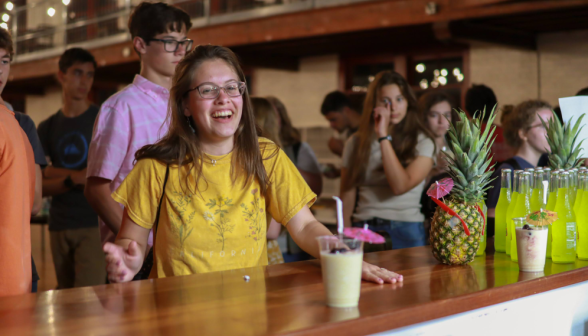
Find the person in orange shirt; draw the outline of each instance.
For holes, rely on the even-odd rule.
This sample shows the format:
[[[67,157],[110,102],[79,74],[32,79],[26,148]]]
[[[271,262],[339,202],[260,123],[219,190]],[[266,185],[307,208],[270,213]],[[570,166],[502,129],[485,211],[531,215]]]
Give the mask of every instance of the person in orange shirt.
[[[34,202],[35,186],[35,168],[33,152],[28,139],[16,120],[13,112],[6,108],[0,96],[0,230],[3,234],[0,234],[0,296],[6,296],[30,293],[32,284],[31,265],[30,218]],[[0,95],[6,84],[10,69],[10,63],[13,55],[12,40],[9,33],[5,29],[0,29]]]

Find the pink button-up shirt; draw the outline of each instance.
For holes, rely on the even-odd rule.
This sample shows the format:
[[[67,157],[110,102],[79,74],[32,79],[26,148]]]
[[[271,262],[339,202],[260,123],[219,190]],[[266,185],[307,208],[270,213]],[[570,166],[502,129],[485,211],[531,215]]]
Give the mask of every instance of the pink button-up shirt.
[[[168,108],[169,94],[168,90],[146,79],[140,75],[136,75],[132,84],[112,96],[102,104],[99,114],[95,122],[91,144],[89,149],[87,171],[87,177],[98,177],[111,180],[110,186],[111,192],[115,191],[133,168],[136,151],[146,145],[155,143],[167,133],[169,124],[166,120]],[[102,220],[100,220],[100,229],[102,242],[114,242],[115,236]],[[149,238],[149,245],[152,245],[152,234]]]

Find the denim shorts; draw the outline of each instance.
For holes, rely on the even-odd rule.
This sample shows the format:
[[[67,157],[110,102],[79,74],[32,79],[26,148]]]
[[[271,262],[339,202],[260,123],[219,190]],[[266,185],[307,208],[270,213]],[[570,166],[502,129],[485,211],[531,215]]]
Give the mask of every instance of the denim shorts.
[[[426,235],[423,222],[409,222],[389,220],[378,218],[374,218],[366,221],[356,222],[352,223],[354,227],[362,227],[366,224],[368,224],[370,230],[375,231],[386,232],[389,236],[392,242],[392,249],[398,249],[422,246],[426,245]]]

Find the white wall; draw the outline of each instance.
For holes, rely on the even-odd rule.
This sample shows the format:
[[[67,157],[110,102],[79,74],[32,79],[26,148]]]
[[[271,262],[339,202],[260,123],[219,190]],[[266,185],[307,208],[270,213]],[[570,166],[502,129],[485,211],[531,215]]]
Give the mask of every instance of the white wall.
[[[540,55],[540,61],[541,69],[540,73],[541,85],[541,98],[553,104],[558,104],[557,99],[563,97],[573,96],[582,88],[588,87],[588,30],[579,31],[550,34],[546,34],[539,36],[538,43]]]
[[[53,86],[46,89],[45,95],[30,95],[26,96],[25,107],[25,113],[31,117],[37,126],[43,121],[56,112],[61,108],[62,105],[61,86]]]
[[[255,96],[276,96],[285,104],[294,126],[300,128],[305,127],[328,126],[327,122],[320,113],[320,107],[326,94],[338,88],[338,70],[339,64],[337,54],[319,57],[305,58],[301,59],[299,71],[290,71],[260,68],[255,70],[253,91]]]
[[[579,90],[588,86],[588,30],[579,31],[544,34],[538,36],[538,51],[531,51],[503,46],[479,43],[472,43],[470,51],[470,67],[471,75],[470,82],[478,84],[482,83],[488,85],[494,90],[500,105],[509,104],[516,104],[528,99],[542,99],[555,106],[559,105],[558,98],[572,96]]]
[[[475,84],[485,84],[493,89],[498,99],[499,105],[512,104],[516,104],[524,100],[538,97],[538,80],[537,53],[532,51],[488,44],[476,43],[472,43],[470,50],[470,83]]]

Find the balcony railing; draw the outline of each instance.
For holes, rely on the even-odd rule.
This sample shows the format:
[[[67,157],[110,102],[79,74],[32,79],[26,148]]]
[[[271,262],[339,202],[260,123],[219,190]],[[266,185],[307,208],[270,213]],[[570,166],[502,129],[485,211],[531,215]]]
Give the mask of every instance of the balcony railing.
[[[9,2],[3,12],[0,8],[1,26],[10,30],[15,41],[15,62],[24,62],[59,55],[66,49],[73,46],[93,48],[130,40],[127,27],[128,17],[134,7],[139,4],[141,0],[96,0],[92,1],[82,0],[29,0],[26,6],[15,7]],[[186,11],[192,19],[193,27],[197,27],[251,19],[317,8],[370,0],[176,0],[167,2]]]

